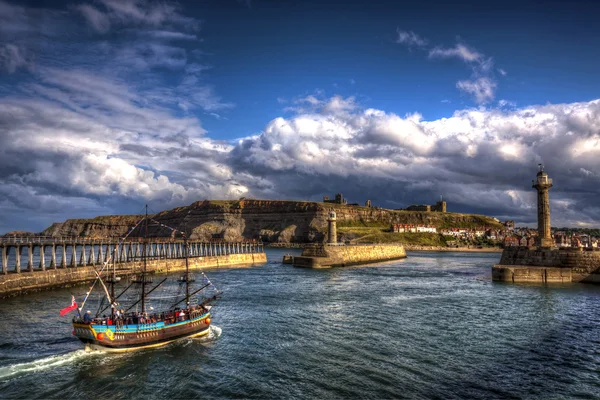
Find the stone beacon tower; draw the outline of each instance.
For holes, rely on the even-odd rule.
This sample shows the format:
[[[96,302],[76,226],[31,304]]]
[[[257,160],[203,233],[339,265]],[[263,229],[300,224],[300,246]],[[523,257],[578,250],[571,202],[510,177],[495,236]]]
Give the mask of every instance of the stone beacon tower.
[[[336,219],[336,214],[333,210],[329,213],[328,224],[328,244],[337,244],[337,240]]]
[[[549,195],[549,189],[553,186],[552,181],[544,170],[543,165],[539,164],[539,171],[537,174],[537,179],[532,186],[538,191],[538,203],[537,207],[538,211],[538,239],[537,243],[539,248],[551,248],[555,246],[551,236],[550,210]]]

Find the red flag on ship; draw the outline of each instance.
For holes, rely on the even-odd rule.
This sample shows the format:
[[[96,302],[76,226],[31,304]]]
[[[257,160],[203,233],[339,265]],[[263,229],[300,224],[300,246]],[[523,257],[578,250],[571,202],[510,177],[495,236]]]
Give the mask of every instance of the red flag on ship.
[[[77,309],[77,306],[74,295],[73,297],[72,295],[72,304],[69,306],[65,308],[60,310],[60,315],[63,316],[72,311]]]

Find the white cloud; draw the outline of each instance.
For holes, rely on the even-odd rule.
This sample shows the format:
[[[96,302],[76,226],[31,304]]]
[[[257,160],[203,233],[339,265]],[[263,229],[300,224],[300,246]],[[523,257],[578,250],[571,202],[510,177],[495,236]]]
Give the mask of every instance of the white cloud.
[[[311,108],[288,118],[276,118],[268,122],[261,133],[241,140],[234,146],[209,139],[196,118],[174,117],[172,112],[134,90],[125,82],[103,79],[81,71],[41,69],[41,83],[27,87],[28,97],[14,96],[0,98],[0,142],[4,156],[0,161],[0,207],[5,210],[31,206],[3,189],[19,185],[25,187],[28,198],[45,198],[48,206],[35,205],[42,211],[53,211],[69,200],[95,210],[104,199],[129,199],[136,203],[150,201],[167,208],[205,198],[237,198],[243,195],[265,198],[318,198],[325,192],[340,190],[355,202],[370,198],[380,204],[401,206],[414,202],[429,201],[442,192],[454,209],[511,217],[527,222],[535,220],[535,194],[521,188],[533,177],[537,162],[544,162],[556,183],[551,197],[562,205],[553,209],[553,223],[567,224],[571,221],[597,221],[596,193],[588,189],[600,182],[600,101],[506,109],[469,109],[458,111],[449,118],[427,121],[418,113],[403,116],[377,109],[363,109],[354,99],[337,96],[322,99],[322,93],[297,99],[297,103]]]
[[[502,99],[498,101],[498,107],[503,108],[516,108],[517,104],[514,102]]]
[[[492,75],[494,64],[493,59],[470,47],[463,43],[459,42],[453,47],[449,47],[437,46],[429,48],[428,55],[429,59],[441,59],[456,58],[466,63],[472,71],[470,80],[461,80],[456,83],[456,87],[463,92],[471,95],[477,104],[482,104],[488,102],[494,98],[497,85]],[[418,46],[423,48],[427,47],[428,41],[420,37],[412,31],[402,31],[397,29],[398,36],[397,43],[401,43],[409,46]],[[507,74],[500,68],[498,71],[503,75]]]
[[[480,52],[461,43],[457,43],[454,48],[448,48],[436,47],[430,50],[429,54],[429,58],[456,58],[461,60],[468,64],[472,71],[471,78],[467,80],[461,80],[456,83],[456,87],[463,92],[470,95],[476,103],[481,104],[487,103],[494,99],[497,86],[497,82],[493,79],[492,74],[494,63],[493,58],[487,58]]]
[[[489,103],[494,97],[496,87],[496,83],[489,78],[484,77],[473,80],[462,80],[456,83],[456,87],[462,91],[474,97],[475,101],[480,104]]]
[[[404,31],[397,28],[397,32],[398,36],[396,42],[397,43],[402,44],[411,47],[411,46],[424,47],[429,43],[426,39],[419,36],[411,31]]]
[[[197,35],[193,34],[189,34],[181,32],[164,30],[155,30],[151,31],[148,31],[147,34],[159,39],[164,39],[169,40],[173,39],[178,40],[197,40]]]
[[[552,199],[559,201],[570,201],[568,209],[558,210],[553,215],[553,222],[567,224],[569,220],[600,220],[593,212],[599,211],[593,204],[598,193],[586,194],[592,180],[600,182],[600,165],[597,161],[600,150],[600,100],[584,103],[537,106],[518,109],[469,109],[456,112],[452,117],[426,122],[418,113],[403,117],[377,109],[362,109],[353,100],[334,98],[320,102],[315,110],[288,118],[278,118],[269,122],[261,134],[242,140],[233,151],[231,161],[234,170],[254,173],[271,182],[263,194],[299,192],[304,199],[312,193],[321,195],[323,186],[333,190],[343,190],[346,195],[356,201],[377,197],[393,199],[399,204],[428,201],[440,192],[455,205],[462,204],[463,210],[478,211],[528,222],[535,221],[535,193],[520,189],[535,176],[536,164],[543,161],[559,186],[553,188]],[[325,112],[324,105],[343,102],[353,105],[340,112]],[[492,93],[484,87],[487,83],[473,89],[475,96],[489,97]],[[581,178],[573,179],[569,171],[580,171]],[[250,193],[258,190],[249,185]]]
[[[98,0],[97,4],[102,6],[102,9],[84,3],[75,7],[83,15],[91,27],[100,33],[107,33],[112,25],[136,26],[157,28],[170,26],[179,30],[197,30],[200,25],[199,21],[183,15],[178,4],[174,3],[149,0]],[[154,31],[163,38],[174,39],[194,39],[192,35],[184,36],[180,33],[166,30],[162,31]]]
[[[483,59],[483,55],[474,49],[470,48],[463,44],[459,43],[452,48],[435,47],[429,51],[429,58],[457,58],[469,63],[474,62],[478,62]]]
[[[80,71],[64,71],[44,68],[40,72],[42,84],[29,85],[26,90],[30,97],[14,96],[0,98],[0,119],[6,123],[0,128],[0,144],[6,155],[0,162],[0,183],[7,185],[19,182],[28,187],[32,197],[49,193],[62,197],[132,199],[179,205],[209,197],[237,197],[249,189],[238,181],[224,160],[232,147],[203,137],[204,131],[196,118],[174,117],[169,110],[154,103],[144,105],[144,96],[137,93],[124,83],[111,81]],[[10,207],[20,207],[18,202]]]
[[[507,74],[507,73],[504,69],[498,68],[498,72],[503,76],[506,76]]]

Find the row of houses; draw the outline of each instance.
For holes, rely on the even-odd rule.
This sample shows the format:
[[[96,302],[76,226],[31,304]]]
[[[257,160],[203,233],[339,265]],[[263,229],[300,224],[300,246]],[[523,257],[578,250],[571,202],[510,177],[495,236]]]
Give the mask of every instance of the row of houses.
[[[423,232],[434,233],[439,233],[445,236],[450,236],[459,239],[473,239],[481,237],[486,237],[493,240],[503,240],[505,236],[510,235],[511,232],[504,230],[493,230],[488,227],[468,228],[451,228],[437,229],[436,227],[428,225],[410,224],[393,224],[390,228],[390,232],[403,233],[419,233]]]
[[[390,228],[391,232],[400,233],[437,233],[437,228],[432,226],[427,225],[405,224],[392,224]]]
[[[505,229],[492,229],[488,227],[468,228],[450,228],[438,229],[434,226],[418,224],[393,224],[390,228],[390,232],[403,233],[439,233],[446,236],[464,240],[473,240],[479,238],[484,238],[501,243],[506,247],[516,246],[529,247],[535,247],[538,234],[537,229],[522,227],[514,227],[514,221],[507,221],[503,223]],[[571,247],[594,248],[598,247],[600,239],[587,235],[570,235],[563,231],[555,231],[552,235],[557,247]]]
[[[554,234],[555,245],[560,248],[597,248],[599,242],[598,238],[592,237],[585,235],[576,236],[558,235]],[[530,236],[508,236],[504,238],[503,243],[505,247],[515,246],[532,247],[536,246],[536,239],[537,235]]]
[[[504,248],[505,247],[512,247],[516,246],[527,247],[531,247],[535,246],[535,238],[531,236],[530,237],[520,236],[522,237],[512,236],[506,236],[503,241]]]
[[[445,229],[441,229],[439,232],[445,236],[451,236],[457,238],[462,238],[469,239],[477,237],[483,237],[486,233],[486,228],[477,228],[473,229],[465,228],[449,228]]]
[[[553,236],[557,247],[573,247],[594,248],[598,248],[599,239],[586,234],[580,235],[570,235],[562,231],[558,231],[553,234]]]

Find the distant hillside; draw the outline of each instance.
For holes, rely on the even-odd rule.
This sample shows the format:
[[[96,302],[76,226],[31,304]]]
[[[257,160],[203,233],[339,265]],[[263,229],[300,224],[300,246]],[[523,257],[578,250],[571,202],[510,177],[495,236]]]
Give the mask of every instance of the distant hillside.
[[[175,208],[155,214],[153,218],[159,222],[185,232],[193,239],[206,240],[217,237],[232,241],[258,239],[268,242],[291,243],[321,242],[324,238],[327,228],[327,219],[329,210],[335,210],[337,215],[339,231],[342,235],[354,235],[367,228],[372,234],[385,231],[393,223],[421,224],[430,225],[440,228],[457,227],[469,228],[486,226],[500,228],[501,224],[492,218],[480,215],[451,213],[400,211],[325,203],[292,201],[265,200],[213,201],[197,201],[189,206]],[[126,216],[106,216],[89,219],[71,219],[61,223],[55,223],[41,234],[52,236],[81,236],[95,238],[124,235],[141,217],[128,215]],[[149,235],[162,237],[172,235],[171,231],[154,224],[149,227]],[[137,228],[131,236],[142,236],[143,232]],[[376,234],[372,241],[378,240]],[[389,241],[382,236],[381,240]]]

